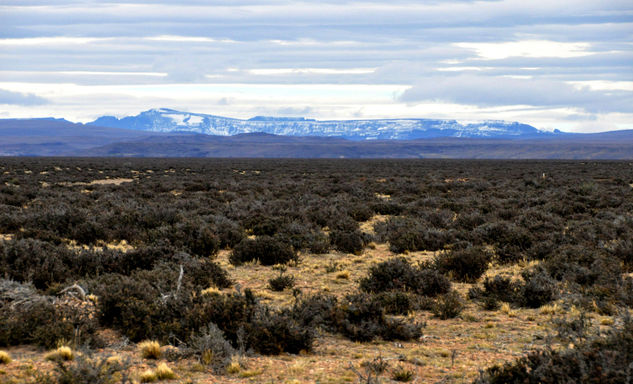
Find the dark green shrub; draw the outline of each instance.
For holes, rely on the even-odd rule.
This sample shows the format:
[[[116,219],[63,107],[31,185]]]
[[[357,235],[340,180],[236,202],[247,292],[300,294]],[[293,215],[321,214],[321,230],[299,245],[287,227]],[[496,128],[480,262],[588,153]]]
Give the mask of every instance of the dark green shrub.
[[[359,288],[366,292],[373,292],[375,293],[396,290],[407,290],[412,288],[413,281],[415,280],[416,269],[404,258],[394,258],[370,267],[368,277],[361,279]]]
[[[347,253],[360,254],[364,247],[364,240],[363,236],[361,232],[357,230],[352,231],[332,230],[330,234],[330,241],[334,248],[339,251]]]
[[[366,292],[371,292],[376,293],[395,290],[410,291],[421,295],[432,296],[448,292],[450,288],[450,281],[440,273],[435,270],[421,266],[413,267],[405,258],[394,258],[378,264],[371,267],[368,276],[360,280],[360,289]]]
[[[385,340],[411,340],[421,336],[421,325],[413,323],[408,323],[403,320],[388,318],[385,314],[385,310],[381,303],[371,295],[365,294],[347,295],[340,303],[334,296],[317,295],[298,301],[292,309],[292,316],[300,323],[310,328],[319,327],[331,332],[336,332],[353,341],[370,341],[379,337]]]
[[[94,336],[98,324],[88,303],[82,304],[77,301],[59,300],[55,303],[52,297],[39,295],[30,285],[0,279],[0,346],[28,344],[33,344],[49,348],[55,347],[58,341],[63,340],[79,345],[88,344],[97,345],[100,341]]]
[[[398,366],[392,370],[391,375],[392,380],[400,382],[408,382],[412,381],[415,376],[414,372],[408,369],[403,366]]]
[[[455,280],[462,282],[475,282],[485,273],[491,260],[492,256],[484,247],[469,247],[465,249],[453,250],[442,253],[435,258],[433,263],[435,268],[441,272],[446,274],[450,274]]]
[[[555,284],[549,275],[542,271],[536,271],[532,272],[528,271],[523,274],[525,282],[519,289],[520,300],[520,304],[525,307],[532,308],[538,308],[554,299],[555,293]]]
[[[279,276],[272,278],[268,280],[269,286],[271,290],[279,292],[284,290],[288,288],[292,288],[294,286],[295,280],[294,276],[281,274]]]
[[[435,251],[443,249],[445,245],[451,241],[451,235],[447,232],[432,228],[421,228],[411,229],[406,228],[389,233],[387,239],[390,245],[390,250],[395,253],[403,253],[407,251]]]
[[[483,285],[484,289],[483,294],[487,296],[491,296],[501,301],[508,302],[514,302],[517,298],[516,294],[517,286],[509,277],[499,275],[495,275],[494,277],[490,278],[488,277],[484,280]]]
[[[283,352],[297,354],[303,351],[307,352],[311,351],[315,336],[313,330],[300,324],[286,312],[279,313],[264,309],[258,313],[246,327],[249,344],[254,350],[260,353],[268,355],[275,355]]]
[[[456,317],[461,313],[464,307],[463,301],[459,294],[455,290],[448,293],[440,296],[436,300],[436,302],[432,309],[434,315],[443,320]]]
[[[375,300],[377,300],[384,309],[386,314],[401,315],[407,315],[410,311],[415,310],[415,300],[410,293],[398,291],[386,291],[375,295]]]
[[[184,353],[185,356],[194,356],[198,359],[200,363],[211,366],[214,372],[221,374],[225,373],[225,368],[230,364],[232,356],[238,353],[229,342],[224,337],[224,333],[213,323],[209,323],[209,325],[190,337],[186,345],[180,348]]]
[[[70,362],[58,361],[53,375],[48,375],[42,378],[38,378],[38,382],[46,383],[51,379],[51,383],[60,384],[83,384],[87,383],[96,384],[113,384],[115,383],[126,384],[134,382],[129,377],[129,362],[125,361],[121,362],[117,360],[109,360],[107,356],[96,356],[85,350]]]
[[[232,264],[237,265],[247,262],[257,260],[263,265],[285,264],[289,262],[297,260],[297,255],[291,246],[287,245],[272,237],[263,236],[252,239],[244,239],[236,246],[231,254],[229,259]]]
[[[530,383],[601,383],[612,384],[627,383],[630,379],[631,371],[630,367],[633,360],[633,322],[629,317],[625,317],[623,325],[619,328],[613,329],[605,336],[592,337],[588,340],[575,345],[573,349],[560,349],[547,348],[535,351],[513,362],[494,366],[481,373],[479,378],[474,381],[475,384]]]

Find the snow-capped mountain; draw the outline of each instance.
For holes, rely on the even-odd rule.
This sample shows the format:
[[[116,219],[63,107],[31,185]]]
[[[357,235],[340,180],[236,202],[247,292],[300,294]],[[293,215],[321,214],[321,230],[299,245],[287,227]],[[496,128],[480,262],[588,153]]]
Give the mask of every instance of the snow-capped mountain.
[[[314,119],[279,117],[266,117],[260,116],[245,120],[197,113],[183,112],[165,108],[148,110],[136,116],[125,117],[120,119],[110,116],[101,117],[88,124],[103,127],[122,128],[158,132],[186,132],[225,136],[230,136],[238,134],[260,132],[288,136],[323,136],[338,137],[355,140],[397,139],[404,140],[444,137],[523,139],[545,137],[562,134],[558,131],[545,132],[526,124],[493,120],[474,123],[461,123],[455,120],[417,119],[336,120],[319,121]]]

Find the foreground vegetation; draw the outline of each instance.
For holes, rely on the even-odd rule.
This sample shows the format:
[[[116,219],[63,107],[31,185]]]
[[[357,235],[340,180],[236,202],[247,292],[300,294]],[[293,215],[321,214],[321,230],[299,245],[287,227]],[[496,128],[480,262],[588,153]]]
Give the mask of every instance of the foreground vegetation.
[[[633,303],[633,169],[628,162],[565,162],[292,160],[20,159],[0,161],[0,349],[0,379],[7,382],[96,383],[172,380],[176,382],[404,381],[549,382],[626,382],[633,374],[633,325],[627,314]]]

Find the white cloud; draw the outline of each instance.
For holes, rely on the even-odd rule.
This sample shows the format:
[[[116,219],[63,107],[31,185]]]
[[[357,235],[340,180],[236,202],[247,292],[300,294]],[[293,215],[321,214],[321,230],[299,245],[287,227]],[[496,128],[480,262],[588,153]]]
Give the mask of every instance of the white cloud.
[[[486,43],[454,43],[455,46],[464,48],[474,50],[480,58],[487,60],[493,60],[504,59],[510,57],[531,57],[536,58],[549,57],[566,58],[587,56],[595,53],[590,51],[591,44],[584,42],[562,42],[538,40],[524,40],[522,41]]]
[[[592,89],[587,86],[580,86],[557,80],[538,78],[501,76],[497,77],[465,75],[447,77],[431,77],[419,80],[415,85],[408,89],[398,98],[403,102],[437,101],[483,106],[506,106],[519,105],[543,107],[575,107],[591,112],[622,112],[633,113],[633,91],[608,91]]]
[[[4,0],[0,6],[0,81],[8,91],[46,98],[48,105],[5,105],[1,109],[10,115],[60,114],[85,120],[89,116],[135,112],[152,107],[170,106],[241,117],[304,110],[308,105],[313,118],[345,118],[361,112],[364,117],[391,117],[396,116],[480,119],[498,118],[515,119],[543,126],[574,129],[580,122],[620,128],[631,127],[631,106],[633,45],[631,41],[633,6],[630,0],[538,0],[458,1],[372,0],[308,1],[286,0],[186,0],[178,2],[163,0]]]

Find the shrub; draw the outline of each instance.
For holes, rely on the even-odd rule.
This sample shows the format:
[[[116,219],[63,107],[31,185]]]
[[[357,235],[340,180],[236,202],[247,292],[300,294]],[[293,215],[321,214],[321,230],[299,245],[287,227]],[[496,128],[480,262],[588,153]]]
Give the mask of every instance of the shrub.
[[[396,290],[405,290],[410,289],[415,277],[416,270],[405,258],[394,258],[385,261],[371,267],[368,276],[360,280],[360,289],[366,292],[372,292],[376,293],[380,292]]]
[[[455,290],[448,293],[440,296],[436,300],[436,302],[432,309],[434,315],[443,320],[457,317],[462,311],[464,307],[463,301],[459,294]]]
[[[391,375],[392,380],[400,382],[408,382],[412,381],[415,376],[414,372],[408,369],[407,369],[403,366],[398,366],[392,370]]]
[[[411,340],[420,336],[422,326],[416,323],[408,323],[403,320],[387,318],[385,311],[380,302],[371,295],[362,293],[346,296],[340,303],[334,296],[317,295],[298,301],[291,309],[292,317],[302,324],[309,328],[321,327],[328,331],[339,333],[352,341],[371,341],[378,337],[387,340]]]
[[[266,236],[262,236],[254,239],[245,239],[236,246],[231,254],[229,259],[232,264],[237,265],[247,262],[257,260],[263,265],[285,264],[292,261],[296,261],[298,257],[294,250],[288,245],[280,242],[274,238]]]
[[[436,270],[420,266],[414,278],[412,285],[412,289],[415,293],[426,296],[434,296],[443,294],[449,292],[451,285],[450,281],[443,275]]]
[[[257,352],[267,355],[275,355],[283,352],[297,354],[303,351],[310,352],[312,348],[315,336],[312,330],[300,324],[286,312],[273,312],[264,308],[255,316],[250,324],[246,324],[247,336],[250,345]]]
[[[59,300],[55,303],[54,297],[39,295],[31,285],[0,279],[0,346],[17,345],[28,343],[50,348],[54,347],[60,339],[71,341],[76,345],[99,343],[94,335],[97,323],[89,303],[80,303],[75,301]]]
[[[513,283],[509,277],[499,275],[495,275],[495,276],[491,278],[487,277],[483,283],[484,289],[483,293],[487,296],[491,296],[501,301],[508,302],[512,302],[516,301],[516,292],[517,287],[515,283]]]
[[[553,300],[555,293],[555,286],[550,276],[546,272],[540,271],[531,272],[527,271],[523,274],[525,281],[525,283],[521,285],[519,292],[520,296],[520,305],[531,308],[537,308],[548,303]]]
[[[414,228],[403,228],[389,233],[387,239],[390,245],[390,250],[395,253],[403,253],[407,251],[434,251],[443,249],[444,246],[451,241],[451,235],[447,232],[432,228],[424,228],[419,225]]]
[[[288,288],[292,288],[294,286],[295,280],[294,276],[281,274],[279,276],[272,278],[268,280],[269,286],[271,290],[279,292],[284,290]]]
[[[138,344],[138,348],[140,353],[143,358],[148,359],[159,359],[162,354],[160,345],[157,341],[147,340]]]
[[[484,297],[481,304],[483,309],[489,311],[495,311],[499,309],[500,308],[500,304],[496,297],[492,296],[487,296],[485,297]]]
[[[462,282],[474,282],[480,278],[485,272],[491,259],[492,255],[482,247],[469,247],[465,249],[453,250],[438,255],[434,260],[434,267],[443,273],[449,273],[456,280]]]
[[[415,309],[414,300],[409,293],[398,291],[387,291],[375,295],[375,300],[377,300],[383,308],[386,314],[405,315]]]
[[[526,356],[509,363],[494,366],[481,373],[479,378],[474,381],[475,384],[520,383],[584,383],[595,382],[612,384],[629,382],[630,376],[630,364],[633,359],[633,322],[629,317],[625,317],[621,328],[611,329],[606,336],[598,336],[577,344],[573,348],[560,350],[552,348],[547,348],[531,352]]]
[[[224,337],[224,333],[219,329],[217,325],[210,322],[206,328],[191,337],[186,347],[186,354],[196,356],[200,362],[206,365],[210,365],[216,373],[223,373],[227,366],[230,364],[232,356],[237,353],[233,347]]]
[[[361,253],[364,247],[364,239],[362,233],[358,230],[349,231],[343,230],[332,230],[330,234],[330,241],[336,250],[347,253],[357,254]]]
[[[65,363],[61,361],[57,361],[54,379],[47,375],[38,381],[45,382],[50,382],[58,384],[83,384],[87,383],[96,384],[112,384],[116,383],[125,384],[132,384],[128,374],[129,362],[122,362],[118,359],[113,359],[107,356],[96,357],[90,351],[86,350],[81,353],[70,363]]]
[[[124,335],[134,341],[139,341],[151,337],[154,331],[152,327],[152,315],[160,312],[158,300],[160,296],[159,291],[146,280],[117,275],[104,275],[95,281],[95,292],[99,299],[98,303],[99,309],[99,319],[102,325],[111,326],[122,331]]]
[[[371,267],[368,276],[360,280],[360,289],[366,292],[371,292],[376,293],[397,290],[414,292],[421,295],[432,296],[448,292],[450,288],[450,283],[447,278],[435,270],[423,266],[413,267],[405,258],[394,258],[378,264]]]

